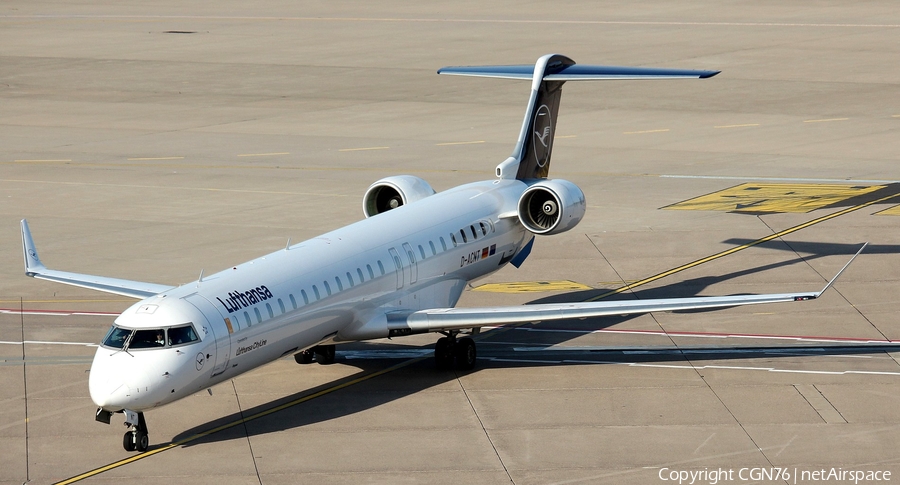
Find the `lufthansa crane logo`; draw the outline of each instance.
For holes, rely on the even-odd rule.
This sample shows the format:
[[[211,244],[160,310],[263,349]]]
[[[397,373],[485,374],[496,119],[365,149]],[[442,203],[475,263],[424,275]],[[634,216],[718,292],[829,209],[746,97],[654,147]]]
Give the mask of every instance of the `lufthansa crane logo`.
[[[535,159],[538,167],[543,168],[546,164],[550,156],[553,137],[553,131],[551,114],[547,105],[541,105],[536,112],[533,121],[533,150]]]

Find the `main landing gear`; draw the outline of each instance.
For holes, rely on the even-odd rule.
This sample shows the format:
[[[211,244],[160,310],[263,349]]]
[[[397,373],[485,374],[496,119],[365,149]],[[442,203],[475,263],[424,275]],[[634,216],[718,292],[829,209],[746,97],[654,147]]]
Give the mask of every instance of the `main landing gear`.
[[[142,412],[137,412],[125,410],[126,419],[125,424],[130,429],[123,435],[123,446],[126,451],[134,451],[143,452],[147,451],[149,445],[148,428]]]
[[[309,364],[315,361],[322,365],[328,365],[334,363],[335,359],[335,345],[320,345],[300,352],[294,355],[295,361],[299,364]]]
[[[459,370],[470,370],[474,368],[476,360],[476,346],[474,340],[469,337],[465,337],[457,339],[458,332],[447,332],[445,337],[439,338],[435,345],[435,354],[434,352],[436,367],[440,370],[451,370],[454,366]]]

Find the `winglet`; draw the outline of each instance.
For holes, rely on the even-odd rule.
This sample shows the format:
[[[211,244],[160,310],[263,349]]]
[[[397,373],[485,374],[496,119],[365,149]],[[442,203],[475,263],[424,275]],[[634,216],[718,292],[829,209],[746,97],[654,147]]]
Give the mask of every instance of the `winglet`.
[[[32,236],[26,219],[21,219],[21,227],[25,268],[25,272],[27,276],[32,276],[46,269],[40,260],[34,244]]]
[[[865,248],[869,242],[865,242],[862,246],[857,252],[825,286],[821,291],[815,294],[814,298],[817,298],[833,285],[833,284],[838,278]]]

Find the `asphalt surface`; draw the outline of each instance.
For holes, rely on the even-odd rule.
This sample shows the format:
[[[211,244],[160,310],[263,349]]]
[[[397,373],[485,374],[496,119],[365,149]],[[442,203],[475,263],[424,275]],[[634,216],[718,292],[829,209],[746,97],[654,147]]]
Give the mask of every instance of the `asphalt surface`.
[[[738,483],[828,483],[830,471],[900,476],[900,301],[900,216],[897,180],[900,160],[900,12],[892,1],[805,5],[736,2],[542,3],[173,2],[151,5],[12,1],[0,8],[0,484],[51,483],[79,477],[87,482],[192,483],[677,483],[680,472],[707,473],[694,482]],[[722,70],[707,80],[567,83],[563,93],[551,174],[583,188],[590,207],[583,222],[567,234],[539,239],[528,262],[473,283],[499,285],[465,293],[460,305],[512,305],[538,301],[641,298],[818,290],[866,240],[871,245],[820,300],[715,311],[569,321],[483,331],[476,371],[438,373],[429,358],[434,334],[339,347],[335,365],[298,366],[289,357],[147,415],[152,450],[144,456],[123,451],[121,415],[108,426],[95,422],[86,383],[94,347],[128,299],[24,277],[18,220],[27,217],[43,261],[51,268],[160,283],[182,283],[360,219],[365,188],[383,176],[413,173],[440,190],[489,177],[514,146],[528,94],[527,82],[436,76],[435,70],[446,65],[526,64],[554,51],[582,63]]]

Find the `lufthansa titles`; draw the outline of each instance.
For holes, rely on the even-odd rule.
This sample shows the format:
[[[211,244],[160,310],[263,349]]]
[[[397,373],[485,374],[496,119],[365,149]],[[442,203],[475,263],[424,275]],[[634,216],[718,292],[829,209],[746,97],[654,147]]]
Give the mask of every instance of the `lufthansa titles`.
[[[216,298],[225,308],[229,313],[233,313],[239,310],[269,299],[274,298],[273,294],[266,286],[262,285],[245,291],[237,291],[229,292],[227,298],[223,299],[219,297]]]

